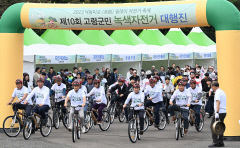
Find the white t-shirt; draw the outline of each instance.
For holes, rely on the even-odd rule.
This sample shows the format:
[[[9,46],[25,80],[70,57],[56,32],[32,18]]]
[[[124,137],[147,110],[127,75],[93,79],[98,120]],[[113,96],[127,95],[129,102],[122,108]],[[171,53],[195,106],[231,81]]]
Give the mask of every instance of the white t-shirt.
[[[33,96],[35,96],[36,104],[39,105],[39,104],[48,105],[49,107],[51,106],[49,97],[50,93],[50,91],[48,87],[44,86],[42,88],[36,87],[32,90],[32,92],[28,95],[27,99],[28,103],[30,102]]]
[[[24,86],[20,89],[15,88],[12,95],[13,98],[17,97],[18,100],[21,100],[25,94],[28,94],[28,88],[27,88]],[[25,102],[23,101],[20,103],[22,104]]]
[[[156,84],[153,88],[149,85],[148,84],[144,92],[145,96],[148,95],[149,95],[150,98],[152,98],[152,102],[155,103],[159,103],[157,102],[163,101],[162,92],[162,87],[160,87],[157,85]]]
[[[145,91],[147,85],[148,87],[149,85],[149,79],[145,78],[142,83],[141,89],[139,90],[144,91]]]
[[[219,113],[226,113],[226,95],[223,90],[222,90],[219,88],[218,88],[215,93],[214,100],[214,107],[215,113],[217,111],[216,108],[216,100],[220,101],[220,104]]]
[[[63,93],[64,88],[66,91],[66,85],[62,83],[61,84],[59,87],[57,83],[56,83],[52,86],[51,91],[52,89],[55,93],[55,98],[57,103],[58,102],[65,100],[63,97],[64,96]]]
[[[202,91],[201,92],[201,88],[197,87],[194,89],[193,90],[190,86],[188,89],[192,96],[192,99],[191,104],[194,105],[202,105],[202,99],[201,98],[199,99],[199,95],[201,95]],[[195,103],[196,100],[200,100],[199,101],[198,103]]]
[[[128,104],[131,100],[132,101],[131,106],[131,107],[135,107],[134,109],[137,110],[144,109],[144,105],[140,106],[142,107],[136,107],[135,106],[142,103],[143,104],[144,104],[144,99],[145,97],[143,92],[139,92],[137,95],[135,92],[131,92],[128,96],[124,104]]]
[[[189,109],[189,107],[184,107],[181,105],[185,105],[190,104],[192,99],[191,100],[191,95],[189,91],[185,89],[184,90],[182,93],[179,89],[175,91],[172,96],[170,100],[171,101],[176,100],[176,105],[181,106],[182,106],[181,108],[185,109]]]
[[[96,102],[97,104],[101,104],[102,103],[107,105],[107,100],[105,95],[105,91],[103,86],[101,86],[98,88],[94,87],[87,95],[87,97],[94,95],[94,100],[99,100],[100,98],[101,102]]]
[[[83,104],[83,98],[86,97],[86,94],[83,89],[80,89],[76,92],[74,89],[70,91],[69,92],[67,96],[67,98],[68,96],[71,102],[71,106],[74,106],[75,107]]]

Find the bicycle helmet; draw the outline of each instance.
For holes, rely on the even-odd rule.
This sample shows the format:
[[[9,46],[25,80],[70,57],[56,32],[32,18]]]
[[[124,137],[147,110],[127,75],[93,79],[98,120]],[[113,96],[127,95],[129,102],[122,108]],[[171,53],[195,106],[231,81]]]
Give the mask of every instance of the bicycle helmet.
[[[23,84],[23,81],[21,79],[17,79],[16,82],[16,84]]]
[[[183,81],[182,80],[178,83],[179,87],[180,85],[185,86]]]
[[[190,80],[190,84],[196,84],[196,80],[195,79],[191,79],[193,80]]]
[[[100,80],[99,79],[95,79],[94,82],[94,84],[100,83]]]
[[[44,80],[41,76],[37,81],[38,82],[43,82],[44,84]]]
[[[89,79],[93,79],[93,77],[94,76],[90,75],[86,78]]]
[[[122,78],[121,76],[118,80],[118,82],[123,82],[124,84],[125,80],[123,77]]]
[[[157,75],[156,75],[152,78],[155,78],[158,82],[160,79],[161,78]]]
[[[154,78],[150,78],[149,81],[150,84],[155,83],[156,83],[156,80]]]
[[[77,79],[73,81],[72,85],[75,86],[80,86],[82,84],[81,80]]]
[[[55,80],[58,81],[62,81],[62,77],[59,75],[55,77]]]
[[[136,82],[133,86],[133,88],[140,88],[140,85],[137,83]]]

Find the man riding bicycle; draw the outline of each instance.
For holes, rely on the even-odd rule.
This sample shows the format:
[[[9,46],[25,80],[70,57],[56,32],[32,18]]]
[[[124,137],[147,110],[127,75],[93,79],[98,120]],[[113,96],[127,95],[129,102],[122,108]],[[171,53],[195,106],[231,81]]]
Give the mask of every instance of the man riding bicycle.
[[[189,113],[189,108],[191,100],[191,96],[190,92],[186,89],[183,81],[180,81],[178,84],[178,88],[173,94],[170,100],[170,104],[169,108],[171,115],[172,117],[173,115],[173,121],[177,120],[176,119],[176,117],[174,115],[174,111],[181,111],[183,116],[184,122],[184,133],[186,134],[188,131],[189,123],[188,119]],[[176,101],[176,105],[173,105],[173,101],[175,100]]]
[[[42,122],[41,122],[44,126],[47,122],[46,118],[46,114],[45,114],[50,108],[51,107],[50,100],[49,95],[50,97],[50,91],[48,87],[44,86],[44,79],[40,77],[37,81],[37,84],[38,86],[34,88],[30,94],[28,96],[24,103],[25,104],[30,101],[31,101],[32,97],[35,96],[36,104],[36,105],[33,109],[33,113],[36,113],[40,115],[41,117]]]
[[[20,109],[26,111],[26,115],[30,115],[31,108],[29,109],[28,109],[26,104],[24,104],[24,102],[28,95],[28,87],[27,89],[24,85],[23,87],[23,81],[21,79],[17,79],[16,82],[16,87],[13,92],[12,97],[7,105],[11,105],[15,98],[17,97],[18,101],[17,99],[15,103],[13,103],[13,111],[16,112]]]
[[[133,85],[134,91],[129,94],[123,106],[124,110],[126,108],[128,103],[131,101],[132,103],[131,102],[131,107],[134,107],[134,110],[137,111],[138,111],[140,122],[140,135],[144,134],[143,133],[144,125],[144,100],[145,96],[144,98],[144,93],[140,92],[140,85],[136,83],[136,84]],[[129,116],[131,120],[133,117],[133,112],[132,113],[131,111]]]
[[[86,94],[83,89],[80,89],[81,85],[82,85],[82,81],[79,79],[75,79],[72,84],[73,88],[68,94],[66,100],[65,98],[65,102],[64,106],[67,107],[67,102],[70,100],[71,105],[69,117],[69,130],[72,130],[72,120],[74,113],[75,110],[77,110],[79,115],[82,127],[82,133],[85,133],[85,126],[83,126],[84,124],[84,108],[86,101]],[[80,106],[82,107],[77,107]],[[73,108],[76,107],[75,109]]]
[[[56,83],[51,87],[51,95],[54,95],[55,102],[55,106],[58,108],[61,108],[63,113],[66,113],[66,108],[64,107],[66,92],[66,85],[62,83],[62,77],[59,75],[55,77],[55,79]]]
[[[99,79],[95,79],[94,82],[94,88],[90,91],[91,92],[87,94],[87,97],[89,97],[93,95],[94,95],[94,99],[93,102],[94,100],[93,107],[91,108],[99,110],[98,111],[98,117],[97,122],[98,120],[97,124],[101,124],[102,120],[103,110],[106,106],[107,104],[107,100],[105,95],[105,91],[103,86],[100,86],[100,81]]]
[[[118,84],[114,85],[116,86],[111,87],[111,89],[109,91],[110,95],[111,93],[113,97],[112,96],[111,104],[115,103],[116,102],[120,102],[118,103],[124,104],[125,100],[127,99],[128,93],[128,88],[126,84],[125,83],[125,79],[121,77],[118,80]],[[128,122],[128,111],[125,107],[125,116]],[[115,93],[114,95],[115,91],[117,91],[116,95]]]
[[[200,119],[200,112],[202,104],[202,99],[201,101],[202,96],[202,92],[201,88],[197,87],[196,84],[196,80],[192,79],[191,81],[190,79],[190,88],[188,88],[188,89],[192,96],[192,99],[190,109],[192,109],[195,113],[195,118],[196,116],[195,122],[197,127],[199,127]]]
[[[159,113],[160,107],[163,107],[164,106],[163,103],[162,91],[162,87],[158,87],[160,86],[155,84],[157,83],[156,79],[152,78],[150,78],[149,81],[150,85],[147,85],[147,86],[144,92],[145,96],[149,96],[149,97],[146,102],[145,105],[146,107],[153,106],[154,106],[154,111],[155,123],[155,127],[158,128],[159,126],[160,119],[159,117]]]
[[[164,103],[166,107],[166,112],[167,116],[166,117],[168,125],[170,122],[168,118],[168,112],[169,102],[174,91],[174,87],[172,83],[171,84],[170,79],[171,78],[167,77],[165,79],[165,84],[163,90],[164,91],[163,94],[164,94],[163,97]]]

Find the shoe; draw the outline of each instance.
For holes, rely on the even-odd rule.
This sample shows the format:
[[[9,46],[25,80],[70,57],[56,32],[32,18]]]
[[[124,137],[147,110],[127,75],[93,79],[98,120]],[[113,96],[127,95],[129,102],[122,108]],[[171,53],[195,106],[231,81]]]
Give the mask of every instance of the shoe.
[[[129,123],[128,119],[127,121],[126,119],[126,123]]]
[[[86,131],[86,130],[85,126],[82,126],[82,133],[85,133]]]
[[[154,126],[155,128],[159,128],[159,125],[155,124]]]
[[[46,126],[46,125],[48,121],[47,119],[42,119],[41,122],[42,126]]]
[[[176,120],[176,116],[172,116],[172,121],[175,121]]]
[[[143,135],[144,131],[142,130],[140,130],[140,135]]]
[[[224,143],[222,144],[214,144],[207,146],[210,147],[224,147]]]
[[[184,134],[187,134],[188,130],[189,129],[184,129]]]
[[[212,115],[210,114],[209,113],[208,118],[211,118]]]
[[[168,118],[166,122],[168,123],[166,124],[170,124],[170,120]]]
[[[69,125],[68,130],[71,131],[72,129],[72,125],[73,124]]]
[[[103,123],[101,121],[96,121],[98,122],[95,124],[99,125]]]

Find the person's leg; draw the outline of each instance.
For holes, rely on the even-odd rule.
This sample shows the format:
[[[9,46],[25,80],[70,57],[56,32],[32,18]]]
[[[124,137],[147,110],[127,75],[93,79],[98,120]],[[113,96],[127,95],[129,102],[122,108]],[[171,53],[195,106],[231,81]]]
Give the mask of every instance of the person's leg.
[[[149,107],[154,105],[153,104],[151,100],[147,100],[145,103],[145,107]]]
[[[186,131],[189,127],[189,123],[188,118],[189,114],[189,110],[183,109],[182,108],[182,113],[184,121],[184,129],[186,129]]]
[[[209,109],[209,114],[212,116],[214,112],[214,98],[212,97],[211,96]]]
[[[84,108],[81,108],[78,113],[79,113],[79,117],[81,122],[81,125],[84,126],[84,122],[85,124],[84,119]]]
[[[69,129],[72,129],[72,120],[74,113],[74,108],[70,107],[69,120]]]
[[[223,138],[223,134],[221,135],[219,135],[218,142],[216,142],[220,145],[224,145]],[[220,121],[223,122],[224,122],[225,116],[226,118],[226,113],[220,113],[219,116]]]
[[[46,112],[48,112],[49,108],[49,106],[48,105],[44,105],[40,107],[39,108],[39,116],[40,114],[42,119],[46,119]]]
[[[139,112],[140,126],[140,130],[143,131],[144,127],[144,110],[140,110]]]
[[[87,113],[88,107],[89,104],[87,102],[84,107],[84,120],[85,118]]]
[[[194,105],[193,109],[195,113],[195,118],[196,116],[195,121],[195,122],[199,127],[200,119],[200,114],[201,106],[199,105]]]
[[[161,102],[157,102],[159,103],[155,103],[154,106],[154,110],[155,122],[155,126],[158,126],[160,121],[159,112],[161,106]]]
[[[102,103],[103,104],[99,104],[98,113],[98,119],[96,120],[101,121],[102,121],[102,119],[103,111],[102,113],[103,109],[107,106],[106,105]]]
[[[65,114],[66,114],[67,110],[65,106],[64,107],[65,101],[64,99],[63,101],[59,102],[60,104],[60,108],[62,109],[62,113]]]
[[[166,105],[162,102],[160,102],[160,107],[161,107],[163,112],[165,115],[167,121],[168,123],[168,114],[166,110]]]
[[[27,105],[25,109],[26,114],[26,118],[27,117],[31,115],[31,111],[33,107],[32,105]]]

